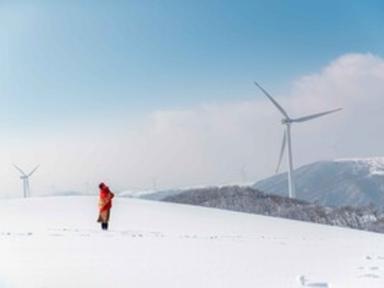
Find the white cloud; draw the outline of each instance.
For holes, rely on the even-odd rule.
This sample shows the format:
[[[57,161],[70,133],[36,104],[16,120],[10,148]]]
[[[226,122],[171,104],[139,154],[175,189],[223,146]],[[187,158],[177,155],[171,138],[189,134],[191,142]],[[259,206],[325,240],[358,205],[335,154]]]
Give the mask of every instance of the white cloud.
[[[310,144],[316,148],[319,158],[334,157],[355,157],[381,155],[384,153],[384,137],[380,134],[384,127],[384,118],[382,112],[384,108],[384,59],[370,54],[348,54],[339,58],[326,67],[318,74],[303,77],[294,83],[291,99],[291,106],[294,111],[312,111],[328,109],[335,107],[343,107],[344,109],[340,114],[317,120],[303,127],[303,133],[309,135]],[[304,162],[316,160],[305,153],[300,161]],[[323,143],[329,146],[316,147],[316,143]],[[305,150],[304,143],[298,146]],[[332,142],[333,148],[329,147]]]
[[[34,190],[46,192],[50,189],[72,189],[83,190],[90,186],[93,190],[99,180],[108,181],[117,189],[136,187],[150,188],[154,182],[160,187],[174,187],[187,185],[218,184],[229,182],[254,181],[273,173],[279,152],[282,133],[279,113],[265,97],[255,88],[255,100],[226,103],[207,104],[183,110],[156,111],[144,119],[133,122],[126,120],[97,129],[78,129],[58,135],[43,135],[37,138],[24,139],[28,146],[12,145],[11,141],[2,144],[3,164],[0,172],[9,191],[21,190],[21,184],[10,164],[21,161],[20,165],[32,166],[40,162],[41,168],[31,183]],[[370,156],[380,156],[384,154],[384,83],[384,59],[368,54],[349,54],[338,58],[318,73],[297,79],[284,97],[274,96],[294,117],[340,107],[345,108],[342,112],[293,127],[295,166],[323,159]],[[272,95],[273,89],[265,86]]]

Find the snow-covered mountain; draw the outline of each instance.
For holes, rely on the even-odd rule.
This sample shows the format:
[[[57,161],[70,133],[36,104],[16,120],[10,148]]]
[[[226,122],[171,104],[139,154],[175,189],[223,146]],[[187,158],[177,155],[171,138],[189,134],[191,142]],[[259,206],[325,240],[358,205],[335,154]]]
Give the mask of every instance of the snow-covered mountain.
[[[379,234],[269,217],[169,203],[115,197],[111,218],[110,231],[101,231],[96,221],[97,198],[88,196],[67,196],[0,200],[0,288],[79,287],[84,288],[125,287],[150,288],[154,287],[183,288],[207,287],[216,288],[250,287],[287,288],[311,287],[336,288],[384,288],[384,236]]]
[[[332,206],[336,207],[347,206],[359,207],[371,205],[384,212],[384,158],[369,158],[367,159],[347,159],[331,161],[323,161],[303,166],[295,170],[295,181],[297,198],[303,200],[328,206]],[[287,184],[287,173],[282,173],[260,181],[255,184],[254,187],[268,193],[284,196],[288,195]]]

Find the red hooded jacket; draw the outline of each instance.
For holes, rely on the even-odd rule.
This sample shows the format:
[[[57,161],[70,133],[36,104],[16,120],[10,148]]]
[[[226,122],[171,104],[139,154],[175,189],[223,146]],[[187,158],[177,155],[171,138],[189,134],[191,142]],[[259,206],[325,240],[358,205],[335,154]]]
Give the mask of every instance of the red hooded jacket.
[[[103,212],[108,210],[111,209],[112,205],[112,199],[114,196],[114,194],[110,191],[108,186],[104,185],[101,185],[100,189],[99,198],[99,206],[100,212]]]

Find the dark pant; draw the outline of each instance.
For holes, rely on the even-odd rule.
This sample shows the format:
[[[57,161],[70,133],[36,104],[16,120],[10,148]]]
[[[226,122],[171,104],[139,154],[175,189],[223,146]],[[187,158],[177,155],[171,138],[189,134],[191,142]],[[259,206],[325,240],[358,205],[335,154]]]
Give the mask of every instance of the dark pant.
[[[102,230],[108,230],[108,223],[101,223],[101,226]]]

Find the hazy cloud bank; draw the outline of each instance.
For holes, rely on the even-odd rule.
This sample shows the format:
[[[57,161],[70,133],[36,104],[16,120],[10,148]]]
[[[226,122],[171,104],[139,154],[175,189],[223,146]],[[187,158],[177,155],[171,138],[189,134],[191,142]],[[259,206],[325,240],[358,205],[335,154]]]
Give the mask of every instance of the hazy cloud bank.
[[[117,189],[187,186],[205,184],[219,184],[246,181],[255,181],[273,173],[279,152],[282,133],[279,113],[255,86],[255,99],[251,101],[234,100],[233,102],[204,104],[184,110],[155,111],[150,115],[145,115],[139,120],[120,119],[106,127],[93,127],[91,123],[71,131],[24,138],[22,145],[19,137],[16,146],[10,138],[1,147],[3,161],[0,170],[8,191],[21,191],[21,181],[17,179],[17,172],[11,167],[12,161],[31,168],[37,162],[42,166],[31,183],[32,190],[44,193],[71,189],[94,191],[98,180],[110,181]],[[282,95],[275,95],[272,87],[265,87],[293,117],[305,115],[339,107],[345,108],[342,112],[293,127],[293,146],[296,166],[323,159],[354,157],[383,156],[384,149],[384,59],[370,54],[347,54],[333,61],[318,73],[301,77],[292,84],[291,90]]]

